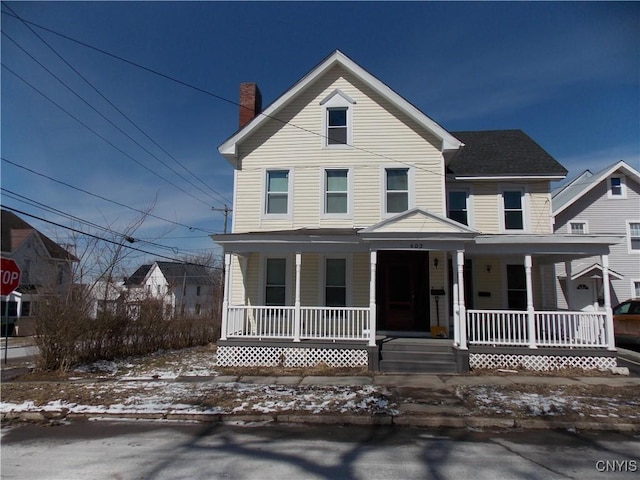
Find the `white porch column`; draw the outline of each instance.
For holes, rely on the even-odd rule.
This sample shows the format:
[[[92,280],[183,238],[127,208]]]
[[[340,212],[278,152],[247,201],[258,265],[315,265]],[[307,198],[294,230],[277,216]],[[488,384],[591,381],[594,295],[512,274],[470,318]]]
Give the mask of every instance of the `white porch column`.
[[[460,322],[458,293],[458,282],[459,282],[457,266],[457,256],[452,255],[453,259],[452,277],[452,285],[453,283],[452,292],[453,311],[454,335],[454,345],[459,346],[460,344]]]
[[[567,309],[572,312],[573,300],[572,298],[573,294],[572,267],[572,261],[567,261],[569,262],[565,262],[566,284],[566,293]]]
[[[296,252],[295,256],[296,268],[295,289],[294,332],[294,342],[300,342],[301,321],[300,310],[301,305],[300,302],[300,284],[301,262],[301,253]]]
[[[526,280],[527,302],[527,323],[528,345],[531,349],[537,348],[536,344],[535,323],[535,315],[533,297],[532,267],[532,259],[531,255],[525,255],[525,274]]]
[[[601,255],[602,264],[604,300],[605,304],[606,322],[607,349],[614,351],[616,350],[615,345],[614,328],[613,323],[611,302],[608,255]]]
[[[228,310],[229,300],[230,279],[231,271],[230,267],[231,263],[231,253],[224,253],[224,276],[223,297],[222,310],[221,333],[221,340],[227,340],[228,324]]]
[[[464,250],[457,250],[458,290],[459,316],[460,333],[459,336],[459,348],[462,350],[467,350],[467,322],[465,301],[464,280]]]
[[[369,341],[368,345],[372,347],[376,345],[376,328],[377,330],[376,322],[376,278],[377,256],[377,251],[371,251],[370,256],[370,310],[369,314],[370,318],[369,331]]]

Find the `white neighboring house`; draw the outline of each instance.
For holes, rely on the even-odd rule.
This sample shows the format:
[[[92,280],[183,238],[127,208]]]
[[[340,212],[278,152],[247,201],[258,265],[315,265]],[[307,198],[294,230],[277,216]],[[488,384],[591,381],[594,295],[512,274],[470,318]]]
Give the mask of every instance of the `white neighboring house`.
[[[587,170],[573,180],[551,193],[555,233],[587,236],[607,234],[624,235],[625,241],[610,247],[609,262],[609,273],[613,306],[630,298],[640,298],[640,173],[622,160],[596,173]],[[559,264],[556,268],[556,289],[558,293],[558,307],[585,311],[602,309],[603,303],[602,267],[599,257],[587,257]]]
[[[199,315],[213,309],[214,293],[214,284],[212,276],[205,266],[174,262],[162,262],[158,261],[152,264],[142,265],[130,277],[125,280],[124,285],[129,295],[127,302],[135,303],[145,298],[151,298],[161,300],[165,307],[165,312],[192,315]]]

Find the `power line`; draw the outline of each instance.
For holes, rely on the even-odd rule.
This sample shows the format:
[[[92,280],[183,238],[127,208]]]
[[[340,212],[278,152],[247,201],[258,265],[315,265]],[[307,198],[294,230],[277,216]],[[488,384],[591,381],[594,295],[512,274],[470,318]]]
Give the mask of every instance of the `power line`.
[[[46,99],[72,118],[81,125],[125,156],[130,159],[143,168],[172,186],[186,194],[197,201],[209,207],[210,205],[181,187],[171,182],[160,174],[133,157],[86,124],[48,96],[33,85],[5,64],[0,64],[7,70]]]
[[[23,19],[16,14],[14,10],[3,2],[4,6],[8,9],[43,43],[59,58],[75,73],[114,109],[141,133],[170,158],[179,165],[195,179],[219,197],[223,203],[229,201],[229,199],[211,187],[159,144],[128,116],[101,92],[83,75],[41,36]]]
[[[49,28],[27,20],[17,15],[2,11],[3,14],[11,16],[24,22],[80,45],[98,52],[138,68],[209,96],[241,108],[249,108],[229,99],[189,83],[132,61],[125,58],[89,44]],[[351,144],[345,144],[352,148],[388,161],[415,168],[431,174],[446,177],[446,174],[431,170],[422,166],[409,163]],[[270,119],[322,138],[327,139],[326,135],[309,129],[261,112],[259,115],[266,117]]]
[[[191,231],[197,230],[206,233],[218,233],[211,231],[205,230],[197,227],[193,227],[185,224],[174,221],[143,211],[122,203],[88,191],[52,177],[11,161],[3,157],[0,157],[2,161],[6,162],[16,167],[70,188],[83,193],[108,202],[157,219],[169,223],[189,229]]]
[[[199,186],[195,184],[158,157],[112,121],[73,89],[37,59],[27,51],[10,36],[5,32],[1,33],[7,38],[23,52],[74,95],[106,121],[149,155],[171,171],[173,173],[192,186],[215,201],[220,201],[204,190]],[[117,110],[117,108],[103,95],[97,92],[106,100]],[[226,201],[219,193],[218,195],[224,203]],[[141,129],[125,116],[136,128]],[[75,69],[73,70],[84,79]],[[118,110],[123,116],[125,115]],[[90,86],[94,86],[89,83]]]
[[[140,252],[149,255],[169,260],[173,262],[199,266],[219,270],[223,270],[219,267],[198,264],[191,262],[187,262],[174,258],[151,252],[109,239],[101,237],[70,227],[34,215],[9,206],[3,205],[4,208],[13,212],[33,218],[55,226],[69,230],[79,234],[87,236],[98,240],[117,245],[121,247]],[[123,236],[125,235],[121,234],[119,235]]]

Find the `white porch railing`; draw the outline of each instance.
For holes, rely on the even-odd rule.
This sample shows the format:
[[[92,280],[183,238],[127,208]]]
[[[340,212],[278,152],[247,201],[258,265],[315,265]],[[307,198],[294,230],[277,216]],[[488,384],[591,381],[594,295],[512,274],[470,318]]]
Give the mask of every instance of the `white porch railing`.
[[[369,340],[370,309],[366,307],[313,307],[301,306],[300,311],[300,339],[312,339],[333,341],[338,340]],[[228,306],[226,337],[231,338],[257,338],[284,339],[291,340],[295,338],[295,319],[296,308],[292,306],[267,307],[263,306]]]
[[[608,344],[606,332],[606,312],[581,312],[541,311],[533,312],[535,332],[530,332],[528,326],[528,312],[524,311],[489,310],[467,310],[467,331],[469,344],[474,345],[503,346],[529,346],[531,337],[536,347],[607,348]]]

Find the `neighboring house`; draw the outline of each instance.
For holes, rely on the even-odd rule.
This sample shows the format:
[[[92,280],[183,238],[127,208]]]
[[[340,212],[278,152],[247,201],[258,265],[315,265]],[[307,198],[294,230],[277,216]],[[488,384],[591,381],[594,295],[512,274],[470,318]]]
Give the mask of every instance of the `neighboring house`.
[[[455,369],[514,366],[545,369],[566,366],[615,366],[615,348],[609,303],[605,312],[590,313],[543,311],[556,300],[548,298],[544,286],[553,280],[553,265],[568,258],[601,255],[605,276],[608,248],[619,238],[552,234],[550,182],[564,178],[566,170],[521,130],[449,132],[339,51],[333,52],[262,112],[260,91],[254,83],[240,85],[240,128],[218,148],[234,168],[234,200],[232,233],[212,236],[224,248],[226,276],[223,303],[222,333],[217,352],[220,365],[312,365],[322,361],[333,366],[366,366],[370,369],[440,371],[445,358],[453,359]]]
[[[213,277],[205,266],[183,263],[158,261],[152,264],[139,267],[124,283],[126,299],[124,300],[129,306],[138,304],[145,299],[154,299],[162,302],[167,313],[176,314],[199,315],[212,312],[214,304],[214,286]]]
[[[59,296],[68,294],[72,283],[73,263],[79,260],[64,248],[34,228],[12,212],[1,209],[1,248],[3,257],[13,259],[21,269],[20,285],[17,290],[21,297],[21,305],[20,310],[15,312],[20,318],[17,324],[19,335],[29,335],[34,333],[34,326],[39,303],[53,296]]]
[[[624,241],[611,247],[609,258],[612,304],[617,304],[631,298],[640,298],[640,173],[623,161],[619,161],[594,174],[588,170],[553,192],[552,199],[554,223],[554,230],[558,233],[584,236],[614,234],[624,236]],[[586,257],[557,266],[558,307],[567,309],[596,310],[603,308],[604,300],[602,265],[599,257]]]

